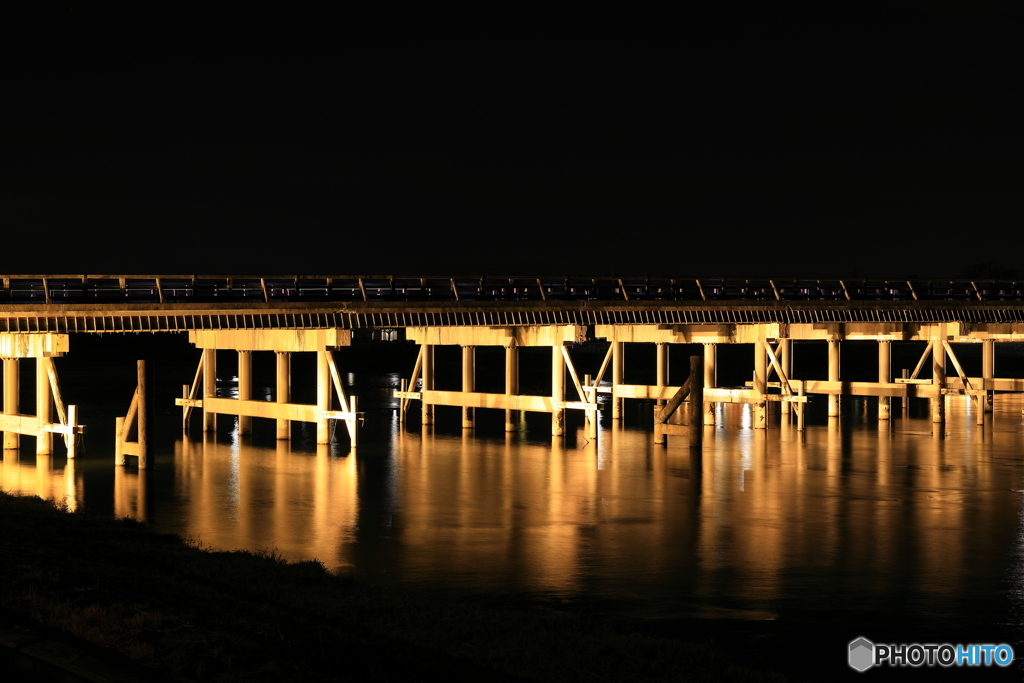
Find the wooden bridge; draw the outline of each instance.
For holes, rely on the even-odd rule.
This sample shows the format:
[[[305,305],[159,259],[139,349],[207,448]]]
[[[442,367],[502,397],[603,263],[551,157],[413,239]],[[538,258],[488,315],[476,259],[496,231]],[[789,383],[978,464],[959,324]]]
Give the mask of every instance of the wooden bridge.
[[[347,329],[419,326],[776,323],[863,322],[1019,322],[1024,314],[1024,282],[948,280],[777,280],[564,277],[372,277],[92,276],[0,276],[0,332],[60,332],[178,331],[202,329]]]
[[[6,447],[16,447],[18,433],[36,436],[39,452],[50,452],[52,433],[74,434],[79,428],[59,399],[59,384],[50,358],[67,353],[69,333],[186,332],[203,354],[195,379],[179,400],[186,423],[193,409],[202,409],[204,429],[215,429],[216,413],[238,416],[240,433],[248,433],[253,416],[278,420],[278,437],[288,438],[290,421],[316,422],[318,443],[330,440],[329,420],[344,420],[355,445],[359,418],[354,397],[346,396],[332,352],[367,330],[386,330],[420,345],[420,355],[400,396],[404,420],[410,400],[422,402],[422,422],[431,425],[436,404],[462,407],[464,427],[471,428],[477,407],[505,410],[507,429],[514,430],[514,410],[551,413],[553,435],[563,434],[565,410],[583,410],[591,433],[596,433],[597,393],[610,393],[613,418],[619,418],[626,398],[656,401],[655,440],[686,431],[677,423],[680,398],[700,386],[702,406],[690,422],[714,424],[716,403],[751,403],[755,428],[767,428],[767,406],[774,401],[803,428],[803,407],[809,395],[827,396],[830,416],[839,416],[841,395],[878,396],[879,419],[889,419],[892,399],[929,398],[934,422],[943,422],[946,396],[967,396],[978,402],[977,421],[983,423],[995,391],[1024,391],[1024,379],[995,376],[995,343],[1024,341],[1024,283],[1011,281],[824,279],[693,279],[653,277],[333,276],[263,276],[13,275],[0,277],[0,358],[4,358],[4,411],[0,418]],[[518,350],[526,345],[551,348],[551,393],[542,397],[518,393]],[[846,339],[878,342],[878,382],[851,382],[841,379],[839,346]],[[752,344],[752,380],[745,389],[716,386],[717,344]],[[498,394],[475,392],[475,352],[479,345],[505,348],[505,392]],[[290,404],[290,353],[317,353],[317,404]],[[828,346],[828,379],[819,382],[792,377],[792,342],[817,341]],[[702,344],[700,381],[680,387],[668,385],[668,344]],[[657,344],[655,385],[625,385],[622,364],[627,343]],[[278,373],[275,403],[251,399],[251,353],[276,352]],[[436,391],[433,350],[438,345],[462,346],[462,391]],[[598,375],[579,377],[566,346],[596,340],[611,342]],[[21,415],[17,396],[18,360],[37,358],[37,415]],[[216,351],[239,353],[239,399],[216,397]],[[926,341],[926,349],[913,372],[895,379],[890,363],[892,343]],[[982,375],[968,377],[954,350],[957,343],[982,343]],[[130,419],[119,430],[119,443],[128,441]],[[931,378],[918,378],[927,365]]]

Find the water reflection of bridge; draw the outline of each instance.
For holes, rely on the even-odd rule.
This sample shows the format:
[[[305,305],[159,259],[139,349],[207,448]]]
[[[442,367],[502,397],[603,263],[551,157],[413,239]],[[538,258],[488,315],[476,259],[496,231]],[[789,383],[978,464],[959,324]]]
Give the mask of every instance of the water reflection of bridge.
[[[647,277],[442,277],[92,276],[3,276],[0,291],[0,355],[4,360],[4,411],[0,418],[6,448],[17,447],[19,433],[35,436],[39,453],[51,453],[53,432],[72,438],[81,427],[63,402],[51,358],[69,352],[69,333],[186,332],[203,354],[195,379],[179,402],[186,416],[201,408],[205,430],[215,429],[217,413],[238,416],[240,433],[248,433],[253,417],[276,419],[279,438],[288,438],[290,421],[315,422],[319,444],[330,440],[329,420],[344,420],[354,446],[360,417],[354,397],[346,395],[332,351],[380,331],[420,344],[420,353],[407,386],[400,391],[403,418],[411,401],[421,401],[423,423],[431,424],[435,405],[460,406],[465,427],[472,427],[476,408],[505,410],[507,429],[515,429],[514,411],[550,412],[553,435],[563,434],[565,410],[584,410],[591,430],[596,430],[597,393],[609,393],[613,419],[621,417],[625,399],[643,399],[664,403],[679,395],[682,387],[668,385],[668,349],[671,344],[701,344],[704,424],[714,424],[716,403],[750,403],[755,428],[766,428],[768,404],[779,402],[783,415],[801,418],[807,395],[825,395],[830,416],[839,416],[841,395],[878,397],[878,419],[890,418],[892,398],[929,398],[933,422],[943,422],[946,396],[968,396],[977,403],[976,420],[982,425],[995,391],[1024,391],[1024,379],[995,376],[995,342],[1024,341],[1024,282],[931,280],[690,279]],[[754,350],[752,380],[745,389],[719,388],[716,382],[718,344],[750,344]],[[878,381],[852,382],[841,377],[840,345],[849,339],[878,342]],[[551,390],[542,397],[519,392],[519,348],[546,347],[551,351]],[[483,345],[505,349],[505,385],[502,394],[475,391],[475,349]],[[793,341],[822,343],[828,347],[828,379],[815,381],[792,377]],[[316,353],[317,404],[291,404],[291,353]],[[655,383],[636,385],[622,381],[626,344],[656,344]],[[461,391],[437,391],[433,349],[456,345],[462,348]],[[274,402],[252,400],[253,352],[275,352],[278,361]],[[594,340],[611,342],[603,363],[595,376],[580,376],[566,347]],[[216,396],[217,351],[238,353],[238,398]],[[36,358],[36,415],[20,413],[19,360]],[[893,377],[892,343],[927,342],[914,371]],[[982,374],[969,377],[956,353],[956,343],[982,344]],[[667,423],[658,429],[659,436],[680,432]]]

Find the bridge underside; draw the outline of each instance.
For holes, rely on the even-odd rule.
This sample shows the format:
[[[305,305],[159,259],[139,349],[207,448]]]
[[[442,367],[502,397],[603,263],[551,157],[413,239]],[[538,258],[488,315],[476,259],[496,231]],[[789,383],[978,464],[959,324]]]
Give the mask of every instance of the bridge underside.
[[[836,323],[1024,323],[1024,304],[1005,302],[909,302],[873,301],[821,302],[656,302],[552,301],[544,302],[455,302],[444,304],[430,302],[300,303],[283,302],[166,304],[94,304],[0,305],[0,332],[87,333],[133,332],[172,332],[221,329],[329,329],[565,325],[756,325],[760,324],[813,325]]]

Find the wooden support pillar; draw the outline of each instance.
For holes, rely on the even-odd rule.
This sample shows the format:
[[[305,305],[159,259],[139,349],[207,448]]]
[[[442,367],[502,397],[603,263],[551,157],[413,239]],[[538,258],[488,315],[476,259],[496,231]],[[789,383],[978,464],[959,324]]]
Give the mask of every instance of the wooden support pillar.
[[[763,342],[758,342],[754,344],[755,358],[755,364],[753,382],[754,391],[758,394],[759,400],[752,405],[753,413],[753,428],[758,429],[767,429],[767,400],[765,396],[767,392],[767,353]]]
[[[71,427],[71,431],[67,434],[65,438],[67,450],[67,456],[69,460],[75,458],[77,451],[77,437],[79,424],[77,415],[78,409],[78,405],[68,405],[66,411],[67,425]]]
[[[115,465],[122,466],[126,464],[126,455],[137,455],[140,472],[150,467],[150,456],[154,441],[152,431],[154,423],[153,416],[153,405],[148,396],[149,388],[152,384],[145,360],[137,360],[137,385],[127,415],[123,417],[117,417],[115,421]],[[128,440],[134,426],[138,440],[133,442]],[[70,425],[75,424],[70,422],[73,412],[69,405],[68,416]],[[77,421],[77,411],[73,411]]]
[[[784,373],[787,379],[792,379],[792,339],[779,339],[779,362]],[[780,410],[782,415],[790,415],[793,403],[782,401]]]
[[[659,343],[656,343],[656,387],[662,388],[668,385],[668,343]],[[660,399],[656,401],[656,406],[664,406],[666,401]]]
[[[505,349],[505,392],[507,397],[518,394],[519,390],[518,383],[518,347],[508,345]],[[505,432],[516,432],[515,416],[513,409],[505,409]]]
[[[238,351],[238,400],[252,400],[252,351]],[[239,435],[247,435],[252,433],[252,418],[248,416],[238,416],[238,431]]]
[[[944,423],[945,417],[945,397],[942,392],[946,385],[945,362],[946,352],[941,338],[937,338],[932,345],[932,360],[933,384],[937,393],[936,397],[931,399],[931,414],[933,423]]]
[[[713,388],[717,387],[716,365],[717,349],[717,345],[713,343],[705,343],[703,346],[703,374],[704,386],[708,388]],[[708,425],[715,425],[715,403],[710,401],[705,401],[703,407],[703,424]]]
[[[475,391],[475,346],[462,346],[462,392],[469,393]],[[462,427],[466,430],[474,427],[474,408],[462,406]]]
[[[694,449],[701,449],[703,440],[703,422],[701,418],[703,412],[703,393],[704,383],[700,356],[690,356],[690,392],[689,399],[690,403],[689,418],[689,448]]]
[[[45,358],[36,358],[36,413],[40,426],[53,423],[53,399],[49,376],[47,371]],[[36,454],[53,454],[53,436],[52,432],[40,430],[37,437],[36,446]]]
[[[663,408],[657,404],[652,406],[654,422],[653,444],[667,444],[667,436],[665,433],[665,428],[659,418],[662,412]]]
[[[588,439],[596,439],[597,435],[597,410],[585,410],[586,426],[586,432]],[[593,377],[587,373],[584,378],[584,385],[588,388],[584,389],[587,402],[596,404],[597,396],[596,387],[593,386]]]
[[[124,432],[124,428],[125,418],[119,416],[115,418],[115,466],[122,466],[126,465],[126,459],[122,436]]]
[[[837,340],[828,340],[828,381],[833,382],[840,382],[840,342]],[[828,416],[833,418],[841,415],[841,394],[831,394],[827,396],[828,402]]]
[[[144,470],[150,468],[150,451],[153,445],[152,430],[154,425],[153,416],[153,404],[149,400],[148,392],[151,384],[145,360],[137,360],[137,393],[138,397],[137,412],[138,465],[140,470]]]
[[[805,428],[805,418],[806,402],[799,402],[796,404],[797,418],[797,429],[799,432],[803,432]],[[798,385],[798,396],[803,397],[804,395],[804,382],[800,381]]]
[[[289,403],[291,398],[290,373],[290,352],[275,351],[276,361],[276,402],[280,404]],[[277,439],[290,439],[290,423],[289,419],[277,418]]]
[[[3,385],[4,393],[4,414],[19,414],[19,358],[3,358],[4,370]],[[20,444],[20,434],[8,430],[4,435],[4,449],[17,449]]]
[[[612,387],[613,391],[612,406],[612,419],[621,419],[623,412],[623,399],[615,395],[616,388],[623,383],[624,359],[624,342],[612,342]]]
[[[422,389],[424,393],[434,389],[434,349],[433,345],[423,344],[422,349],[423,356],[422,361]],[[428,402],[424,394],[421,404],[422,414],[421,425],[434,425],[434,406]]]
[[[360,422],[360,418],[356,417],[351,420],[349,429],[350,435],[350,449],[354,452],[357,447],[358,441],[357,435]],[[348,397],[349,410],[354,413],[358,413],[357,402],[357,396],[353,395]]]
[[[878,341],[878,383],[887,383],[891,382],[891,341],[883,340]],[[878,400],[878,420],[891,420],[891,398],[887,396],[880,396]]]
[[[217,375],[216,364],[216,350],[211,348],[204,348],[202,352],[204,369],[203,374],[203,398],[216,398],[217,393],[216,386],[216,379]],[[216,431],[216,414],[208,410],[204,406],[203,415],[203,430],[208,432],[212,431]]]
[[[316,372],[317,384],[317,409],[316,432],[318,444],[330,444],[330,430],[328,418],[322,416],[323,412],[331,410],[331,382],[327,357],[328,351],[324,349],[316,350],[317,358]]]
[[[991,380],[994,376],[994,355],[995,341],[991,339],[987,339],[982,341],[982,350],[983,354],[982,363],[982,376],[984,381]],[[983,411],[992,413],[994,401],[994,392],[986,387]]]
[[[563,406],[565,391],[565,361],[561,346],[552,346],[552,436],[560,436],[564,435],[564,416],[565,410]]]
[[[910,398],[909,396],[905,396],[901,398],[901,405],[904,418],[909,418]],[[910,370],[907,368],[903,368],[901,371],[901,378],[905,380],[909,378],[910,374]]]

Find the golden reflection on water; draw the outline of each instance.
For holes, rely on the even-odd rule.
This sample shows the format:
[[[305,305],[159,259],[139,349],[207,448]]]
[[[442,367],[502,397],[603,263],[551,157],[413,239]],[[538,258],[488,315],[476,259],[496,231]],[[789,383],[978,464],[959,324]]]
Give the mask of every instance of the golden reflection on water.
[[[54,467],[52,455],[34,455],[31,462],[16,450],[3,449],[0,464],[0,489],[13,494],[38,497],[63,502],[69,511],[77,511],[82,495],[82,482],[76,478],[75,460],[60,459],[65,464],[59,470]]]
[[[328,446],[320,446],[315,453],[294,453],[289,441],[278,441],[276,448],[264,448],[232,442],[224,443],[207,436],[196,440],[184,439],[176,443],[174,488],[176,503],[170,513],[161,515],[158,526],[201,542],[205,546],[220,549],[276,550],[288,557],[298,559],[322,559],[327,565],[352,538],[358,516],[356,458],[331,458]]]
[[[303,453],[284,440],[269,448],[209,437],[176,442],[172,468],[139,473],[113,468],[115,514],[144,518],[160,531],[174,532],[219,549],[276,549],[291,559],[319,559],[329,567],[352,567],[360,574],[398,583],[488,591],[512,591],[559,596],[591,595],[644,602],[664,616],[771,618],[795,609],[815,611],[839,604],[869,611],[899,604],[919,614],[953,618],[987,600],[989,613],[1008,600],[1004,583],[1019,543],[1024,441],[1021,413],[1024,397],[998,396],[994,424],[977,428],[971,406],[960,400],[949,401],[945,429],[920,418],[875,422],[872,402],[852,401],[845,415],[798,432],[793,425],[774,423],[768,431],[749,429],[749,406],[720,405],[718,427],[705,427],[704,452],[695,458],[682,437],[672,437],[668,447],[653,445],[650,433],[607,421],[593,443],[580,427],[565,438],[530,441],[525,430],[507,435],[442,434],[429,427],[403,430],[393,421],[391,435],[362,443],[358,452],[340,456],[323,447]],[[82,480],[75,477],[74,461],[55,469],[47,455],[25,462],[6,451],[0,471],[0,488],[67,501],[73,509],[82,498]]]

